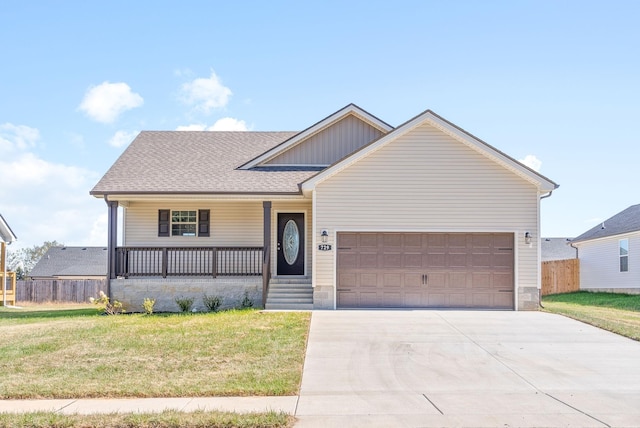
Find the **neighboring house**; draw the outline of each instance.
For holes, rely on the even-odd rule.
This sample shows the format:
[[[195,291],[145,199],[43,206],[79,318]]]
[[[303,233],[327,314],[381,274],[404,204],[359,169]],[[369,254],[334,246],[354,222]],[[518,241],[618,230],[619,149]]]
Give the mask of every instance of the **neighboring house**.
[[[571,246],[572,238],[542,238],[541,243],[541,253],[542,261],[549,261],[573,259],[577,259],[577,249]]]
[[[28,275],[29,278],[36,280],[44,279],[51,280],[76,279],[74,280],[93,279],[105,279],[107,275],[107,248],[103,247],[59,247],[50,247],[46,253],[42,256]]]
[[[395,128],[351,103],[301,132],[141,132],[90,193],[107,201],[109,220],[109,271],[111,296],[138,311],[144,298],[156,298],[159,310],[176,310],[175,297],[190,296],[199,299],[203,294],[224,296],[226,303],[238,302],[245,293],[258,305],[265,302],[267,308],[451,307],[468,308],[537,309],[540,283],[539,232],[540,198],[549,195],[558,185],[429,110]],[[119,206],[123,214],[123,246],[117,247]]]
[[[640,293],[640,203],[624,210],[594,227],[571,241],[578,250],[578,256],[580,260],[580,289],[595,291],[605,291],[631,293]]]
[[[16,276],[14,272],[8,272],[7,259],[7,246],[17,240],[16,236],[9,226],[2,215],[0,213],[0,303],[4,306],[15,304],[15,288]]]

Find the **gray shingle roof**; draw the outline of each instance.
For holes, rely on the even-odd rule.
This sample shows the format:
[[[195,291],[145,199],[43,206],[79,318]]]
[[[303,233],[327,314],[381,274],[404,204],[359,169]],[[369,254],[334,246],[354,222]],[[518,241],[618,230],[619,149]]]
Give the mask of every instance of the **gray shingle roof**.
[[[574,239],[573,242],[577,242],[584,241],[633,232],[640,231],[640,204],[633,205],[601,223],[584,233]]]
[[[179,193],[207,194],[220,193],[299,193],[299,183],[318,172],[313,170],[242,170],[236,169],[242,164],[295,135],[295,132],[246,132],[198,131],[143,131],[136,138],[92,190],[91,194],[98,196],[110,194]]]
[[[569,245],[573,241],[569,238],[563,238],[542,238],[541,243],[541,249],[542,261],[563,260],[577,258],[577,250]]]
[[[28,275],[31,277],[49,277],[72,276],[86,277],[93,276],[106,276],[107,272],[107,247],[51,247],[41,258]]]

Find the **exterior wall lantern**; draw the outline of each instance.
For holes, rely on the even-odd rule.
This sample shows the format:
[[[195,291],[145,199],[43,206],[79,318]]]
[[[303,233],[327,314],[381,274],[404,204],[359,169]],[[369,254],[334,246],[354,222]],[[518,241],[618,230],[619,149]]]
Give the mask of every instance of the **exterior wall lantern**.
[[[531,245],[532,241],[532,237],[530,233],[531,232],[525,232],[524,239],[525,237],[525,244],[530,245]]]
[[[322,243],[327,243],[329,234],[327,229],[322,229],[321,233],[321,237]]]

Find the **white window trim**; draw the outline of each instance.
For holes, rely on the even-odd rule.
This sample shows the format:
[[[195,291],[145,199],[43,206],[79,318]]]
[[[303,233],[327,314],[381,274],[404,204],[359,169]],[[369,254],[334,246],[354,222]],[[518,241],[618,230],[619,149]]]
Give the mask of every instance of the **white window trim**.
[[[624,239],[619,239],[618,251],[619,259],[619,272],[622,273],[628,273],[629,271],[629,239],[627,238],[622,238]],[[627,261],[626,270],[622,270],[622,268],[621,261],[623,257],[626,257]],[[623,241],[626,242],[626,248],[627,254],[625,255],[621,254],[622,246]]]
[[[185,210],[179,209],[173,210],[173,208],[170,212],[170,236],[172,237],[176,236],[177,237],[183,237],[190,238],[198,236],[198,210]],[[174,212],[195,212],[195,222],[174,222],[173,219]],[[194,231],[193,235],[189,234],[185,235],[184,234],[178,235],[174,235],[173,230],[173,225],[176,224],[181,225],[185,225],[194,224]]]

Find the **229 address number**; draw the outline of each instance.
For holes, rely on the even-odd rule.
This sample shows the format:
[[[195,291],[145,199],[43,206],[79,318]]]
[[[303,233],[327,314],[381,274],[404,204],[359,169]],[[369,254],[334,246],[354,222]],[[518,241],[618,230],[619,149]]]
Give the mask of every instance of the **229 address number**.
[[[328,251],[332,250],[332,245],[330,244],[319,244],[318,246],[318,250],[323,251]]]

